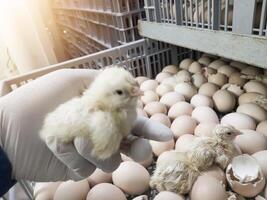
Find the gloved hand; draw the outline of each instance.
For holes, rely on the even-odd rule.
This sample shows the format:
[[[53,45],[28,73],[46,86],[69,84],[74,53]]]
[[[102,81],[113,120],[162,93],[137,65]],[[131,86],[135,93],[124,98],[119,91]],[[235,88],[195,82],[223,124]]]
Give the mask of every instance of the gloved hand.
[[[0,145],[8,157],[12,165],[12,175],[14,179],[18,180],[22,179],[39,182],[57,181],[70,179],[77,180],[84,178],[90,175],[97,167],[107,172],[111,172],[117,168],[121,161],[120,151],[108,159],[103,161],[97,160],[90,155],[91,147],[88,140],[81,138],[75,138],[74,142],[70,144],[62,144],[53,137],[47,146],[39,137],[39,132],[46,114],[52,111],[59,105],[74,97],[82,94],[83,90],[87,88],[99,72],[97,70],[79,69],[62,69],[48,74],[39,78],[0,98]],[[172,139],[172,133],[168,128],[160,124],[144,118],[137,118],[132,134],[150,139],[161,141],[166,141]]]

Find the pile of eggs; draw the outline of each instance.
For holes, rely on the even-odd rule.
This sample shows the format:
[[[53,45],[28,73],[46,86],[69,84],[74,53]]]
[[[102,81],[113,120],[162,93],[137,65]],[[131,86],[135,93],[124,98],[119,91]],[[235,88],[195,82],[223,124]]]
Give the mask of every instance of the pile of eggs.
[[[178,66],[168,65],[153,79],[142,76],[136,78],[144,94],[139,98],[137,111],[139,116],[143,116],[159,122],[170,128],[174,135],[174,139],[165,142],[149,141],[142,139],[144,144],[150,143],[152,152],[147,154],[147,159],[139,163],[134,161],[129,157],[122,155],[123,163],[112,173],[106,173],[98,169],[87,179],[76,182],[72,181],[53,183],[38,183],[35,188],[35,194],[36,200],[52,199],[57,200],[63,199],[68,200],[124,200],[128,199],[141,200],[151,199],[158,200],[216,200],[255,198],[260,200],[267,198],[267,188],[264,183],[267,176],[267,115],[266,108],[267,84],[266,79],[258,78],[267,75],[267,71],[242,63],[212,56],[204,53],[197,61],[190,58],[182,60]],[[151,169],[155,161],[162,162],[170,156],[169,151],[174,149],[182,152],[186,151],[196,137],[211,137],[213,128],[219,123],[231,125],[240,130],[243,134],[236,137],[235,143],[240,155],[251,154],[252,161],[245,162],[241,165],[245,167],[247,163],[252,162],[252,165],[259,166],[261,175],[251,183],[244,183],[231,179],[230,168],[224,171],[215,165],[198,177],[189,194],[184,196],[165,191],[157,193],[149,188]],[[260,184],[256,184],[255,180],[260,180]],[[239,165],[233,164],[233,167]]]

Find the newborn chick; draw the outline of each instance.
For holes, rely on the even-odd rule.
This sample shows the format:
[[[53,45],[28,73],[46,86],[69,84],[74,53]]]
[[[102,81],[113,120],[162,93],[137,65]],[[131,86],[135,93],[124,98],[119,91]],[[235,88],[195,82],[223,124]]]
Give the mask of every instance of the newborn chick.
[[[123,68],[115,67],[111,67],[103,70],[96,78],[88,89],[84,93],[81,97],[74,98],[62,104],[51,113],[46,116],[43,126],[40,132],[41,138],[44,140],[51,136],[58,138],[62,142],[68,143],[73,141],[76,136],[86,136],[91,142],[93,146],[92,151],[92,155],[97,158],[103,160],[109,157],[118,150],[122,139],[129,134],[136,119],[137,113],[136,114],[137,98],[141,93],[138,84],[130,73]]]

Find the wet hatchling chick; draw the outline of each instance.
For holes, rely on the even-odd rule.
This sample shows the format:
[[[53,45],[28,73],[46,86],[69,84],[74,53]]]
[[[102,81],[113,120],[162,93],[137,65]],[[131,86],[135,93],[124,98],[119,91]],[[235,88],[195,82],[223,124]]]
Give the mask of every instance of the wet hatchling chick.
[[[81,97],[74,98],[62,104],[53,111],[47,115],[40,133],[41,138],[44,140],[51,136],[56,138],[63,142],[68,143],[73,141],[75,137],[80,136],[88,137],[92,144],[92,156],[102,160],[106,159],[115,153],[120,147],[121,140],[129,134],[131,130],[137,115],[136,110],[138,96],[141,95],[138,84],[130,73],[121,67],[111,67],[103,70],[95,79],[88,89],[83,94]]]

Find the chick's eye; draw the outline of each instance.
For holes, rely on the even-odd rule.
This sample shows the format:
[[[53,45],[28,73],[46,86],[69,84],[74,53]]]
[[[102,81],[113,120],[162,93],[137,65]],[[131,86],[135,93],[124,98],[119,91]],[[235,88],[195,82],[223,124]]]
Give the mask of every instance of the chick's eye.
[[[116,94],[121,95],[123,94],[123,91],[121,90],[116,90]]]
[[[229,135],[231,135],[231,132],[226,133]]]

